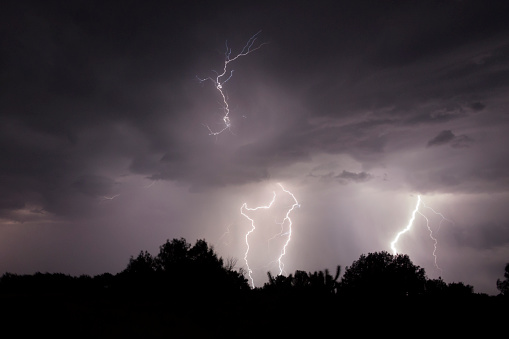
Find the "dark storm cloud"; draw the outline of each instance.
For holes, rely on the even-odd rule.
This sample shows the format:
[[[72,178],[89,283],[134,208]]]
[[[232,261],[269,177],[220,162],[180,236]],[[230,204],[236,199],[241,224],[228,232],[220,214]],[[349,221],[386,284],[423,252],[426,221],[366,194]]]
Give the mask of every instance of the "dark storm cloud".
[[[461,148],[468,147],[473,143],[473,139],[466,135],[458,135],[460,136],[455,136],[453,140],[451,142],[451,147],[456,148]]]
[[[75,188],[81,193],[95,197],[103,196],[109,193],[112,189],[115,183],[113,179],[102,176],[96,175],[82,175],[71,185]]]
[[[343,171],[343,172],[336,176],[336,178],[341,180],[341,179],[359,183],[360,182],[365,182],[371,179],[372,175],[366,172],[358,172],[360,173],[351,172],[344,170]]]
[[[89,3],[9,4],[4,12],[2,44],[3,82],[10,85],[0,94],[3,113],[26,127],[24,133],[45,133],[62,141],[48,153],[36,152],[41,188],[37,194],[45,195],[45,182],[53,180],[53,171],[60,172],[66,180],[53,183],[66,193],[84,175],[97,175],[108,156],[128,159],[127,170],[153,179],[178,181],[197,186],[248,183],[270,177],[270,169],[310,159],[313,153],[349,154],[364,163],[375,163],[382,159],[388,139],[384,129],[399,125],[442,124],[467,117],[470,111],[485,111],[486,103],[469,99],[479,86],[485,90],[506,84],[497,69],[507,61],[507,44],[481,42],[482,51],[474,52],[478,42],[469,38],[471,31],[481,38],[499,29],[499,11],[468,2],[464,4],[384,4],[364,2],[345,4],[322,2],[312,6],[305,2],[291,3],[292,15],[285,15],[286,25],[278,25],[280,13],[289,13],[285,4],[273,4],[267,13],[262,6],[225,6],[218,12],[214,4],[200,6],[164,3],[146,7],[132,3],[116,4],[107,1]],[[276,101],[270,106],[287,121],[271,122],[277,132],[262,139],[243,142],[225,151],[198,144],[218,142],[202,136],[192,141],[193,136],[203,132],[200,125],[215,115],[205,116],[217,101],[215,94],[195,100],[208,89],[192,81],[198,73],[221,67],[225,39],[234,50],[244,45],[246,37],[263,28],[260,40],[270,43],[242,62],[256,61],[252,71],[240,68],[231,81],[230,96],[241,110],[263,101],[263,97],[248,95],[250,81],[275,82],[300,95],[293,99],[302,111],[292,115]],[[29,155],[10,146],[6,159],[20,158],[6,163],[26,163]],[[113,126],[123,123],[135,137],[122,134]],[[71,163],[93,163],[85,173]],[[454,146],[468,145],[469,140],[458,135]],[[491,22],[478,21],[483,12],[493,15]],[[459,91],[466,91],[460,102],[451,95]],[[252,118],[253,132],[263,126]],[[295,40],[295,26],[305,27]],[[83,131],[94,129],[94,134],[83,138]],[[427,25],[429,16],[434,16],[434,25]],[[367,111],[372,113],[365,118],[356,118]],[[464,59],[464,50],[473,57]],[[328,119],[315,121],[321,115]],[[225,23],[219,29],[217,21]],[[210,26],[220,30],[210,32]]]
[[[483,103],[479,102],[474,102],[469,106],[475,111],[481,111],[486,107]]]
[[[451,130],[446,130],[441,132],[435,137],[428,142],[427,147],[441,145],[446,144],[452,141],[455,137]]]
[[[459,148],[468,147],[472,143],[472,139],[466,135],[461,135],[457,136],[450,130],[445,130],[441,132],[436,136],[427,142],[427,147],[438,146],[446,144],[450,144],[452,147]]]
[[[276,25],[271,21],[289,10],[282,4],[272,4],[269,13],[255,7],[224,6],[223,11],[214,11],[216,5],[182,6],[161,3],[146,8],[127,2],[120,7],[112,2],[68,3],[64,6],[57,3],[9,4],[3,12],[2,61],[2,83],[8,84],[1,94],[2,112],[25,125],[26,138],[31,138],[33,133],[45,133],[59,138],[63,142],[47,151],[35,151],[38,157],[28,160],[35,149],[23,151],[10,144],[5,163],[11,166],[36,162],[41,183],[52,181],[54,172],[61,172],[70,186],[83,174],[72,162],[101,164],[97,156],[120,153],[131,160],[133,172],[168,180],[225,184],[254,181],[267,176],[268,168],[308,159],[313,152],[346,153],[365,161],[381,158],[387,141],[382,128],[395,125],[444,124],[469,115],[464,105],[453,98],[453,93],[462,92],[473,111],[482,111],[486,104],[468,99],[479,87],[484,91],[504,85],[502,73],[496,71],[507,61],[507,48],[500,44],[493,47],[484,41],[479,52],[473,53],[479,46],[469,37],[476,36],[480,39],[498,28],[500,11],[471,3],[455,4],[419,4],[414,7],[398,2],[391,4],[356,3],[333,6],[326,2],[313,5],[306,3],[291,3],[292,15],[285,15],[286,25]],[[194,104],[199,92],[192,80],[200,71],[220,68],[225,38],[233,47],[242,46],[247,36],[261,28],[270,44],[256,54],[258,79],[275,79],[284,86],[303,94],[296,97],[306,111],[296,116],[329,116],[323,124],[304,120],[263,140],[257,140],[225,153],[237,155],[234,160],[182,141],[180,132],[193,124],[201,127],[203,114],[195,118]],[[128,137],[119,138],[107,128],[96,127],[122,121],[138,133],[139,146],[132,142],[112,148],[112,143],[126,143]],[[102,140],[88,152],[81,133],[85,129],[96,129],[95,136],[85,141]],[[371,110],[374,117],[344,122],[345,118],[366,112]],[[250,73],[244,73],[246,80],[237,82],[249,90]],[[477,19],[487,12],[492,16],[488,23]],[[471,58],[462,58],[463,52],[453,53],[459,45]],[[211,32],[207,27],[218,27],[217,22],[225,23],[220,30]],[[209,59],[207,52],[217,50],[216,59]],[[217,99],[212,96],[201,101],[215,104]],[[294,29],[297,25],[306,29],[299,31],[297,42]],[[238,102],[239,108],[250,107],[250,102]],[[287,113],[283,113],[290,124],[295,117]],[[180,158],[168,157],[173,152],[180,153]],[[434,19],[434,26],[426,22],[431,15]],[[97,168],[90,168],[87,175],[93,175]],[[251,98],[255,102],[264,98]]]
[[[356,183],[363,183],[368,181],[372,179],[373,175],[367,172],[361,171],[363,172],[354,172],[343,170],[340,174],[336,174],[334,171],[330,171],[324,174],[316,173],[317,169],[319,172],[319,168],[314,168],[308,175],[309,177],[313,177],[317,178],[322,181],[326,182],[335,181],[341,184]]]

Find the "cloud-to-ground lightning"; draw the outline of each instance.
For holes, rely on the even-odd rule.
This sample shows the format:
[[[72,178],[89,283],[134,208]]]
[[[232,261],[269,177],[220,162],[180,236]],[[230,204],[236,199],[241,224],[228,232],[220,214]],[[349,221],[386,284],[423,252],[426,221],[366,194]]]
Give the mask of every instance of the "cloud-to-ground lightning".
[[[231,57],[231,49],[226,41],[226,48],[224,65],[222,73],[212,70],[216,74],[215,78],[211,77],[203,78],[203,79],[196,76],[200,82],[204,82],[208,80],[212,81],[219,92],[223,100],[223,107],[224,113],[223,118],[224,127],[218,131],[214,131],[207,125],[205,125],[209,131],[209,135],[213,135],[215,136],[231,128],[231,121],[229,115],[230,111],[227,96],[224,91],[223,85],[232,78],[234,69],[230,70],[229,75],[226,77],[228,70],[228,65],[232,62],[243,56],[245,56],[253,52],[262,47],[266,43],[262,43],[254,47],[255,41],[257,40],[258,34],[262,31],[259,31],[251,37],[246,44],[240,53],[233,57]]]
[[[433,232],[430,226],[430,222],[427,216],[421,212],[420,208],[421,204],[424,208],[430,209],[434,213],[442,218],[439,225],[440,228],[444,220],[452,223],[452,221],[444,217],[442,213],[437,212],[432,208],[426,205],[422,200],[420,195],[418,195],[417,202],[412,212],[411,217],[407,225],[404,229],[397,233],[394,239],[390,245],[392,250],[394,254],[399,254],[395,244],[399,241],[400,236],[409,231],[410,231],[414,223],[417,213],[421,215],[425,219],[430,238],[434,241],[434,249],[432,253],[434,260],[434,265],[438,270],[442,271],[442,269],[438,266],[437,255],[436,255],[438,240],[433,236]]]
[[[268,209],[272,206],[275,201],[276,197],[276,191],[273,192],[273,197],[269,204],[264,206],[260,206],[253,208],[247,207],[247,203],[245,203],[241,206],[240,211],[241,214],[250,221],[251,229],[247,232],[245,236],[245,240],[247,248],[244,257],[245,263],[246,261],[247,272],[251,282],[252,287],[254,287],[254,281],[252,277],[252,271],[249,265],[248,259],[247,258],[249,253],[250,247],[248,238],[251,233],[256,229],[255,225],[255,221],[246,214],[245,215],[244,210],[249,211],[254,211],[262,209]]]
[[[293,193],[287,190],[279,183],[278,183],[282,191],[291,196],[294,202],[290,208],[286,212],[283,221],[280,223],[281,227],[281,232],[276,235],[287,235],[286,241],[284,243],[277,259],[279,270],[279,275],[283,274],[284,264],[282,260],[286,252],[287,247],[291,240],[292,230],[292,221],[290,217],[291,212],[300,205],[299,204]],[[245,234],[246,250],[244,260],[246,264],[248,274],[252,287],[254,287],[254,281],[252,275],[252,270],[249,265],[248,256],[250,250],[249,237],[256,229],[254,220],[246,214],[246,211],[256,211],[262,209],[270,209],[276,201],[276,192],[273,190],[273,196],[271,201],[266,205],[250,208],[249,208],[245,202],[241,207],[239,212],[250,221],[251,227],[249,231]],[[285,223],[289,224],[287,232],[283,233]]]
[[[396,248],[396,244],[398,241],[401,235],[407,232],[412,228],[415,217],[420,205],[421,199],[420,194],[418,197],[417,203],[413,211],[410,219],[407,225],[404,229],[397,233],[396,237],[394,239],[391,243],[390,245],[392,250],[394,254],[397,254],[398,252]]]
[[[284,234],[288,234],[287,240],[284,244],[282,249],[280,255],[277,260],[280,271],[279,273],[280,275],[283,273],[284,263],[282,262],[282,258],[286,253],[286,249],[288,245],[291,240],[292,230],[292,221],[289,216],[290,216],[290,214],[295,208],[299,206],[299,204],[297,200],[293,194],[289,191],[284,188],[280,183],[279,185],[283,191],[291,196],[294,201],[294,202],[290,208],[287,212],[284,219],[283,220],[283,224],[288,221],[288,231]]]

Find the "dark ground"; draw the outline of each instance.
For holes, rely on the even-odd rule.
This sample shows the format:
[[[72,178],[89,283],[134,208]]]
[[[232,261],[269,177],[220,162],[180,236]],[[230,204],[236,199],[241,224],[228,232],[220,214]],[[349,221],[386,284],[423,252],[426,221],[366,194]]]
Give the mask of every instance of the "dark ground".
[[[479,335],[486,336],[497,333],[507,327],[508,302],[501,298],[476,295],[465,299],[434,300],[430,299],[369,300],[350,300],[334,298],[320,298],[296,296],[267,296],[252,290],[250,293],[224,298],[213,296],[202,298],[167,296],[162,297],[109,293],[94,295],[69,293],[59,294],[46,294],[2,295],[0,299],[2,338],[19,337],[46,336],[75,338],[79,337],[110,338],[122,337],[191,338],[213,337],[252,338],[302,335],[316,337],[324,335],[336,337],[366,335],[393,335],[397,336],[432,335]]]

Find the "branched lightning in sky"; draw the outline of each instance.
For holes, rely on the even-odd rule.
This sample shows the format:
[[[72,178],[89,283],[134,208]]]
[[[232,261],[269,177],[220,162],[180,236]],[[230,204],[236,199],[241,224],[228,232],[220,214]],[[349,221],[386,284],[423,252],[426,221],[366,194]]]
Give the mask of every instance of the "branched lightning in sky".
[[[218,241],[221,241],[225,246],[229,246],[231,236],[230,231],[230,227],[233,225],[229,225],[228,227],[227,225],[227,230],[219,237]]]
[[[227,74],[229,64],[239,58],[247,55],[262,47],[266,43],[262,43],[254,47],[254,45],[258,35],[261,31],[259,31],[250,38],[240,53],[233,57],[231,57],[231,49],[226,41],[226,48],[224,65],[222,73],[212,70],[216,74],[215,78],[211,77],[203,78],[196,77],[200,82],[204,82],[208,80],[212,81],[219,92],[223,100],[223,105],[224,115],[223,117],[224,127],[218,131],[214,131],[207,125],[205,125],[209,131],[209,135],[213,135],[215,136],[231,128],[231,121],[229,115],[230,112],[228,103],[228,99],[223,87],[226,82],[231,79],[234,70],[233,69]]]
[[[281,232],[276,235],[287,235],[287,238],[281,250],[277,259],[279,270],[279,275],[283,274],[284,265],[282,258],[286,253],[286,249],[291,240],[292,230],[292,221],[290,217],[291,212],[300,205],[294,195],[289,191],[285,189],[282,185],[278,183],[282,190],[282,191],[291,196],[294,202],[290,208],[286,211],[285,216],[282,222],[277,224],[281,224]],[[244,257],[246,263],[248,275],[251,282],[252,287],[254,287],[254,281],[252,275],[252,271],[249,265],[248,259],[249,249],[250,251],[249,237],[256,229],[255,225],[255,221],[244,212],[249,211],[256,211],[262,209],[270,209],[273,205],[276,199],[276,193],[274,190],[272,199],[267,205],[251,208],[247,207],[247,203],[245,203],[241,206],[240,211],[241,214],[250,221],[251,229],[247,232],[245,236],[245,240],[247,248]],[[283,233],[284,228],[283,227],[284,223],[288,223],[288,232]]]
[[[430,209],[434,213],[442,218],[440,222],[439,227],[440,228],[444,220],[452,223],[452,221],[444,217],[442,213],[437,212],[432,208],[426,205],[422,200],[420,195],[418,195],[417,203],[413,211],[410,219],[406,227],[398,233],[390,245],[392,250],[394,254],[398,253],[396,245],[401,235],[409,231],[412,227],[414,223],[417,213],[422,216],[425,220],[427,229],[428,229],[430,238],[434,241],[434,249],[432,253],[434,260],[434,264],[437,269],[441,271],[443,270],[438,266],[436,251],[438,242],[437,239],[433,236],[433,232],[430,226],[430,222],[427,216],[421,212],[420,208],[421,204],[424,208]]]
[[[423,214],[419,211],[417,212],[422,216],[423,216],[426,221],[426,226],[429,232],[429,235],[432,240],[433,240],[434,244],[434,248],[432,254],[434,258],[434,264],[437,269],[441,271],[443,270],[438,266],[436,253],[437,247],[437,243],[438,243],[437,239],[433,236],[433,233],[431,228],[429,224],[429,219]]]

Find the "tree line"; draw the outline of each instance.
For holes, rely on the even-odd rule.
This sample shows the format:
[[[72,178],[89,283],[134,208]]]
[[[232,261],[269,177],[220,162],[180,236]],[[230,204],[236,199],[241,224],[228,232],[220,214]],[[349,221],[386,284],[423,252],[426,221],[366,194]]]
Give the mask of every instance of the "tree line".
[[[236,260],[231,258],[225,260],[217,255],[205,240],[199,240],[193,245],[181,238],[166,241],[155,256],[146,251],[131,257],[123,270],[115,274],[106,273],[92,277],[87,275],[74,276],[58,273],[37,273],[30,275],[6,273],[0,277],[0,318],[2,322],[2,334],[7,337],[30,337],[46,335],[79,338],[120,337],[124,338],[175,337],[221,337],[244,338],[309,336],[316,337],[330,335],[331,329],[347,329],[346,333],[383,336],[402,332],[435,335],[439,327],[440,333],[461,336],[476,332],[496,335],[504,326],[509,297],[509,264],[505,269],[504,279],[496,282],[501,296],[490,296],[474,293],[472,286],[461,283],[446,283],[441,279],[428,279],[423,268],[413,264],[407,255],[395,255],[385,252],[363,254],[342,272],[340,265],[334,271],[324,270],[309,272],[298,270],[291,274],[274,276],[269,271],[267,282],[261,287],[251,289],[243,268],[236,268]]]
[[[242,268],[236,269],[236,259],[229,258],[225,260],[217,255],[209,244],[204,240],[197,240],[193,246],[183,238],[166,241],[159,249],[159,253],[155,257],[146,251],[142,251],[136,256],[131,256],[125,269],[115,275],[107,273],[92,277],[85,275],[75,277],[59,273],[36,273],[32,275],[19,275],[5,272],[0,278],[0,293],[58,293],[69,292],[90,293],[123,292],[128,293],[132,296],[140,295],[147,296],[152,294],[159,296],[205,298],[244,294],[252,291]],[[342,298],[358,298],[445,297],[466,297],[475,295],[473,287],[461,282],[446,283],[441,279],[428,279],[424,269],[412,263],[408,255],[394,255],[384,251],[361,255],[351,266],[347,266],[340,280],[341,267],[337,266],[333,276],[328,269],[312,272],[297,270],[294,274],[274,276],[268,271],[268,281],[260,288],[255,288],[255,294],[310,295],[332,296]],[[505,266],[504,280],[497,279],[496,284],[501,296],[509,297],[509,264]]]

